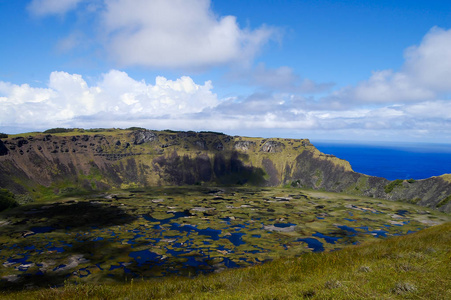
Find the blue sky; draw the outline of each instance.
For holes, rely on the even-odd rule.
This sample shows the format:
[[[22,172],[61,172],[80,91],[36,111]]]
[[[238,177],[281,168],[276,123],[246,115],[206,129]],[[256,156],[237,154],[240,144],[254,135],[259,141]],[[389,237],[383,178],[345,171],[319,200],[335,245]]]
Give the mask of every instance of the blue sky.
[[[0,132],[14,133],[47,129],[54,127],[77,127],[88,128],[109,127],[122,128],[137,126],[153,129],[208,130],[250,136],[308,138],[315,140],[379,141],[448,143],[451,139],[451,1],[277,1],[137,0],[0,0]]]

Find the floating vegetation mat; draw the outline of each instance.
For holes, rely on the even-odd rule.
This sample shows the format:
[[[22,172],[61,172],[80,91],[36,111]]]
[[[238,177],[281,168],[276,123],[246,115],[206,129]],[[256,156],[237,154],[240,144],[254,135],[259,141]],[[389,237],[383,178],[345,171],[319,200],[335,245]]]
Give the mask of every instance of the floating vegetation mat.
[[[23,206],[0,214],[0,288],[20,288],[32,286],[57,286],[65,282],[125,280],[173,275],[193,276],[201,273],[216,272],[226,269],[249,266],[284,256],[297,256],[303,253],[337,250],[347,245],[356,244],[369,240],[408,234],[432,225],[443,223],[451,220],[451,216],[413,205],[376,199],[295,189],[284,189],[174,187],[119,191],[115,193],[67,199],[58,202]]]

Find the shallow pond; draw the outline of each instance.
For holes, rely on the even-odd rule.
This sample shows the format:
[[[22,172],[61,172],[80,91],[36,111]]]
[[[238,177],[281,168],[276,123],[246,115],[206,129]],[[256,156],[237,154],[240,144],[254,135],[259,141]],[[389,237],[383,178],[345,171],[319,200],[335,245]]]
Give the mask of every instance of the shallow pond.
[[[435,212],[426,212],[424,208],[407,204],[362,198],[350,199],[340,195],[323,197],[317,192],[313,195],[297,189],[259,189],[156,188],[143,191],[121,191],[117,193],[117,200],[111,200],[111,195],[88,197],[27,208],[23,207],[1,214],[0,238],[0,261],[3,266],[0,273],[2,287],[23,287],[27,285],[58,285],[65,281],[140,278],[174,275],[192,275],[257,264],[283,256],[301,255],[306,252],[330,251],[367,240],[407,234],[437,223],[449,221],[449,216]]]

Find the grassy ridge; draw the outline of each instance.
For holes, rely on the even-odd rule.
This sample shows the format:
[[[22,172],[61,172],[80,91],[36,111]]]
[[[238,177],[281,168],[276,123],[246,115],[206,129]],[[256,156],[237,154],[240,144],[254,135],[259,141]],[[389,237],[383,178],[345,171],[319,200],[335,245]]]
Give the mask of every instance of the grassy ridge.
[[[230,270],[217,274],[188,278],[173,277],[157,280],[136,281],[122,284],[104,284],[100,285],[88,284],[68,285],[58,288],[8,293],[0,293],[1,299],[451,299],[451,274],[450,270],[451,250],[451,223],[446,223],[410,235],[352,246],[336,252],[304,254],[298,257],[282,259],[261,265],[244,269]]]

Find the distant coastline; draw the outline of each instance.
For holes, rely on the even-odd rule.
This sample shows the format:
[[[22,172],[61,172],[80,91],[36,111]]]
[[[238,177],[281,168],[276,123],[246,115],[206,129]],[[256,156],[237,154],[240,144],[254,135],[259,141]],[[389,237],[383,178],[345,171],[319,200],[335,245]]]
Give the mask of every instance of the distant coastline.
[[[412,178],[418,180],[441,175],[447,173],[451,173],[451,145],[443,144],[398,143],[359,143],[336,141],[329,142],[325,141],[313,141],[311,142],[322,152],[328,154],[332,154],[342,159],[349,161],[354,171],[373,176],[383,177],[390,180],[399,179],[408,179]]]

